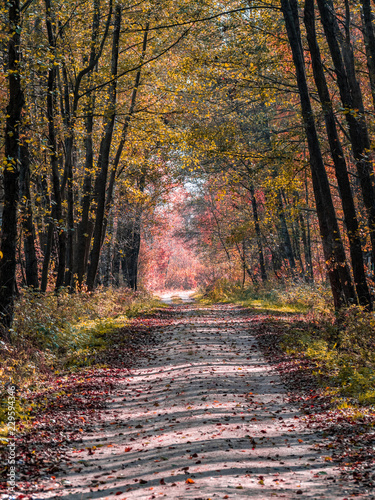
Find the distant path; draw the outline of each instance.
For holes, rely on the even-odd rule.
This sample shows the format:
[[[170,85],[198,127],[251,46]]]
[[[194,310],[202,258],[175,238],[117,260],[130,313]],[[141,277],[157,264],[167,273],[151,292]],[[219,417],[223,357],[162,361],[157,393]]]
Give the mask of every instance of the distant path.
[[[93,422],[92,434],[83,436],[83,443],[70,453],[71,464],[65,468],[67,474],[58,473],[51,490],[38,493],[32,498],[49,498],[84,499],[117,498],[131,500],[166,498],[175,500],[240,499],[302,498],[315,499],[344,499],[348,495],[331,461],[314,447],[320,437],[305,427],[298,418],[298,410],[285,402],[285,390],[276,372],[271,369],[261,354],[251,333],[252,316],[234,305],[219,305],[205,308],[194,304],[170,306],[175,318],[173,325],[156,332],[157,344],[150,350],[151,360],[143,359],[131,375],[124,375],[100,421]]]
[[[195,301],[192,297],[193,293],[194,295],[194,290],[190,290],[186,291],[179,291],[165,292],[158,295],[161,301],[167,304],[173,304],[173,301],[174,297],[178,297],[180,299],[185,303],[190,303]]]

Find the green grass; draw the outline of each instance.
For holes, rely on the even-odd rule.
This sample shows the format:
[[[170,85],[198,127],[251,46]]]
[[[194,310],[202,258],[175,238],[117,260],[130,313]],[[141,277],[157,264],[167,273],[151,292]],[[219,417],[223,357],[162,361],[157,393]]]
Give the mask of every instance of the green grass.
[[[322,286],[311,286],[299,283],[291,283],[284,286],[273,283],[268,283],[264,285],[245,287],[231,283],[223,279],[217,281],[214,285],[197,293],[196,297],[198,301],[204,304],[223,303],[233,303],[262,312],[299,313],[310,313],[313,308],[315,312],[326,314],[330,312],[332,307],[328,290]]]

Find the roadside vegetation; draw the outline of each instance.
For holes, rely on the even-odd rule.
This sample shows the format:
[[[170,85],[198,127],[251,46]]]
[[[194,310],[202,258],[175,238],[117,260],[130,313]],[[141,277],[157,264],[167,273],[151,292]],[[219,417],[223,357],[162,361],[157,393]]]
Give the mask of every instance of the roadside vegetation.
[[[263,323],[272,331],[277,331],[275,338],[279,349],[287,356],[294,358],[299,364],[302,371],[304,366],[308,366],[315,381],[325,394],[331,396],[331,402],[338,408],[343,408],[375,405],[375,317],[373,312],[369,312],[358,306],[349,307],[339,313],[335,313],[329,289],[321,285],[291,284],[280,286],[263,285],[244,287],[231,283],[226,280],[218,280],[215,284],[200,291],[197,295],[197,299],[205,304],[221,302],[238,304],[264,316]]]
[[[16,416],[22,421],[28,420],[29,409],[25,394],[37,389],[40,384],[52,375],[68,374],[99,365],[105,367],[105,352],[113,348],[113,343],[119,341],[115,333],[121,329],[121,342],[127,342],[123,327],[129,327],[127,331],[131,331],[132,324],[139,315],[150,314],[162,305],[151,295],[145,292],[133,292],[128,289],[110,289],[106,288],[90,293],[69,294],[65,288],[58,293],[39,294],[32,290],[24,290],[16,304],[16,311],[12,331],[12,343],[0,342],[0,379],[1,385],[0,422],[5,422],[7,388],[8,384],[16,386],[21,397],[17,399]],[[6,434],[6,428],[0,428],[0,434]]]

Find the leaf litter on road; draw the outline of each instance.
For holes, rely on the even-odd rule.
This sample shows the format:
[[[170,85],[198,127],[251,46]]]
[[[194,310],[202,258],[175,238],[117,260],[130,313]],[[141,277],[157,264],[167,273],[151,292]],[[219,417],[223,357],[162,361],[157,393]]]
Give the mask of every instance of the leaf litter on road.
[[[25,458],[31,471],[27,481],[19,481],[19,494],[37,498],[60,498],[82,499],[121,497],[129,500],[165,497],[173,499],[216,498],[246,498],[263,499],[275,496],[292,498],[296,495],[314,499],[320,497],[341,499],[350,494],[365,497],[367,493],[342,480],[332,454],[321,450],[321,435],[304,421],[296,400],[291,398],[285,383],[259,350],[259,344],[265,353],[258,329],[260,317],[235,306],[225,305],[202,307],[193,304],[172,306],[156,317],[139,322],[140,335],[133,334],[130,361],[125,367],[118,359],[111,369],[92,369],[81,382],[82,391],[75,390],[73,379],[64,379],[65,388],[69,388],[62,397],[51,396],[40,415],[35,415],[35,431],[29,431],[18,438],[26,444]],[[59,444],[51,453],[53,469],[43,468],[30,457],[34,448],[47,449],[54,440]],[[40,450],[35,456],[43,456]]]

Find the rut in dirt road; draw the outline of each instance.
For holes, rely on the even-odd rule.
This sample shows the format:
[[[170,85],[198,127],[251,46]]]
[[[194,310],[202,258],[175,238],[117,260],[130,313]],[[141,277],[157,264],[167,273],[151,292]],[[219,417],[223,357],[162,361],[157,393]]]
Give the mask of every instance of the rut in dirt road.
[[[304,426],[297,409],[286,402],[286,392],[276,372],[272,370],[260,353],[250,327],[255,316],[235,306],[219,305],[205,308],[192,304],[171,307],[176,319],[173,325],[155,333],[155,345],[151,347],[148,360],[143,359],[130,375],[125,373],[106,410],[79,448],[70,452],[70,460],[63,475],[57,476],[54,484],[39,492],[38,498],[92,499],[117,498],[130,500],[162,498],[177,499],[201,499],[226,498],[230,499],[307,498],[344,499],[348,494],[329,458],[321,455],[314,445],[319,442],[319,436]]]

